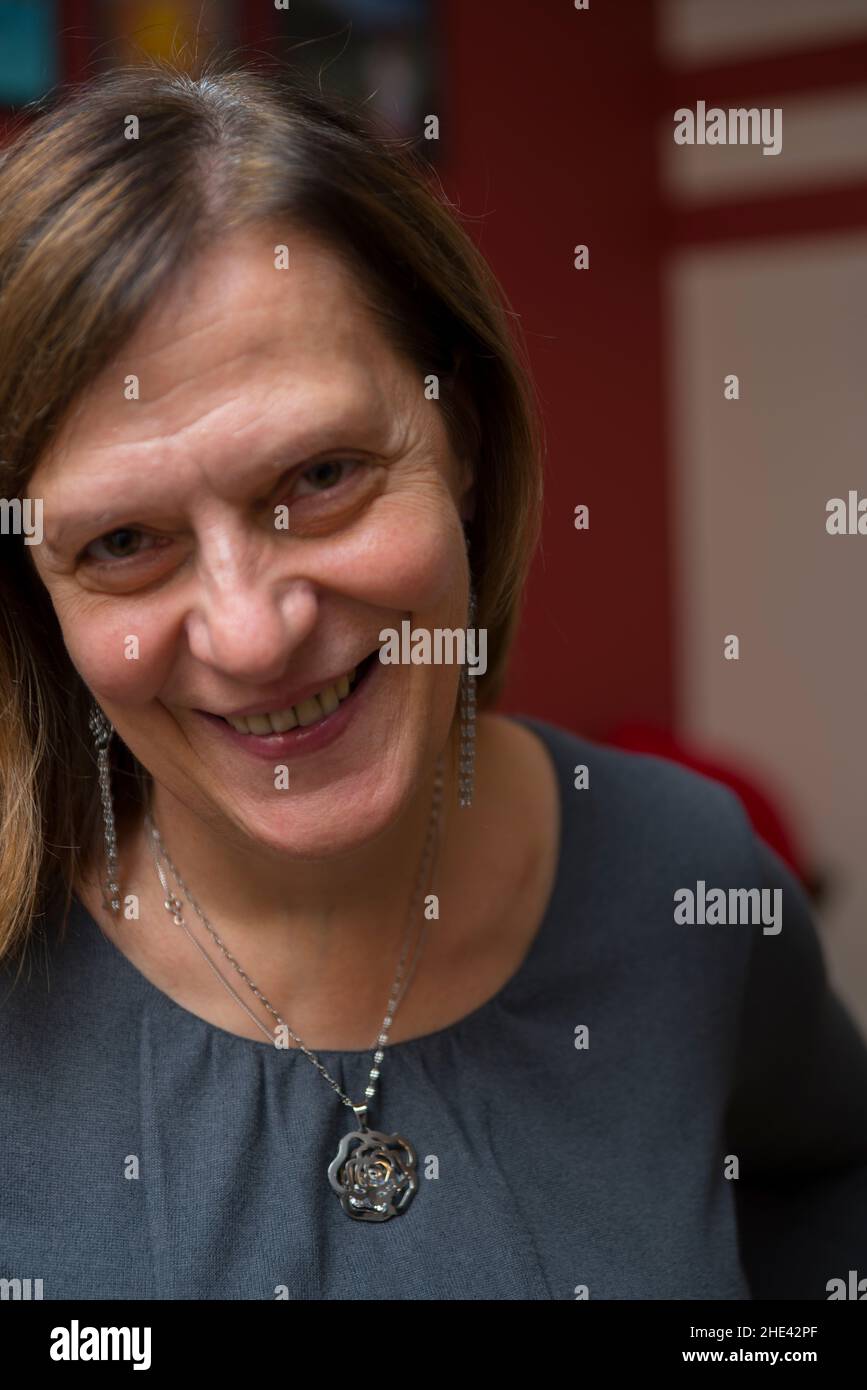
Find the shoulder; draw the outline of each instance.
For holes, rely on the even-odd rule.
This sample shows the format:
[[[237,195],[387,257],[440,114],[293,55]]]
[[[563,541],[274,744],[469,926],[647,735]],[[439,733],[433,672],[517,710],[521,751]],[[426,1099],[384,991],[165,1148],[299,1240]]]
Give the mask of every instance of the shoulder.
[[[767,865],[741,800],[724,785],[663,758],[615,748],[541,720],[521,717],[514,721],[539,743],[539,756],[547,755],[559,795],[560,841],[551,916],[555,924],[549,938],[551,967],[580,973],[600,996],[618,1002],[636,1020],[650,1008],[649,1028],[676,1009],[686,1030],[704,1037],[709,1015],[713,1014],[722,1065],[723,1035],[736,1027],[753,943],[763,930],[753,910],[768,897],[762,893]],[[748,921],[716,923],[702,910],[706,892],[737,904],[746,899],[750,912]],[[681,910],[684,901],[698,908],[691,916]]]
[[[58,1040],[63,1040],[62,1054],[68,1058],[74,1053],[80,1037],[88,1033],[80,1004],[93,982],[92,942],[80,904],[74,898],[68,906],[55,905],[32,926],[23,950],[0,961],[0,1076],[31,1076],[37,1083],[58,1053]]]
[[[598,850],[615,857],[628,858],[635,865],[655,865],[667,875],[678,866],[699,865],[710,871],[755,872],[757,843],[748,817],[739,797],[727,786],[691,769],[655,755],[638,753],[602,743],[542,720],[523,716],[511,721],[532,732],[550,755],[560,792],[564,832],[572,829]]]

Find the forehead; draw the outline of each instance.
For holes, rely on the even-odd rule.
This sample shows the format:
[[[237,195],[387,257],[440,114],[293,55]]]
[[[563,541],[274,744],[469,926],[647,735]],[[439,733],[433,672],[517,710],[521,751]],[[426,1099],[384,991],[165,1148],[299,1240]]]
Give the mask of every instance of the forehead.
[[[301,370],[308,359],[338,352],[347,362],[362,361],[380,332],[365,301],[361,283],[337,253],[312,234],[299,230],[253,228],[242,231],[204,251],[177,279],[170,290],[146,317],[125,352],[132,350],[153,376],[169,378],[182,375],[192,350],[203,367],[249,353],[275,358],[293,370]]]
[[[366,299],[363,285],[337,253],[309,232],[258,227],[239,232],[208,249],[180,274],[76,404],[54,445],[37,470],[46,482],[58,467],[74,467],[82,450],[120,449],[160,438],[178,440],[230,431],[255,446],[259,431],[279,401],[280,415],[303,432],[329,416],[369,413],[386,416],[404,387],[408,366],[394,353]],[[278,268],[281,245],[286,268]],[[129,388],[134,376],[136,397]]]

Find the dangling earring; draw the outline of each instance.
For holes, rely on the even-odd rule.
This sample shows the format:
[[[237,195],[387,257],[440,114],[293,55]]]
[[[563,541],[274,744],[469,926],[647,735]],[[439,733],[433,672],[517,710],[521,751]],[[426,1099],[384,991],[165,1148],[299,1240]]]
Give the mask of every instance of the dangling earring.
[[[459,807],[471,807],[473,798],[474,782],[476,727],[476,701],[475,676],[471,674],[465,660],[460,677],[460,756]],[[476,598],[472,577],[470,583],[467,631],[475,626],[476,614]]]
[[[105,884],[108,899],[104,898],[104,905],[115,914],[120,910],[117,857],[117,841],[111,789],[109,751],[113,728],[98,704],[94,701],[91,708],[89,723],[97,754],[99,782],[103,817],[107,872]]]

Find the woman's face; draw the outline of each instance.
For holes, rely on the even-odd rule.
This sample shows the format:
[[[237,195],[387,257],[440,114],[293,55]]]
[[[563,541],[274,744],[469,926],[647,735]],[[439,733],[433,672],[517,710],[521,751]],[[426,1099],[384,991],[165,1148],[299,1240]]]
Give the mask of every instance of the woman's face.
[[[287,269],[275,269],[274,238],[259,229],[238,234],[201,259],[103,371],[34,472],[27,493],[44,501],[44,541],[30,552],[52,599],[71,659],[124,740],[157,781],[217,828],[229,823],[252,839],[279,851],[313,857],[360,844],[392,822],[449,736],[459,673],[454,665],[382,665],[377,658],[381,629],[465,627],[469,584],[461,517],[468,515],[469,471],[453,456],[438,402],[426,399],[423,375],[392,350],[344,264],[308,234],[292,236]],[[252,709],[273,714],[282,734],[268,721],[237,730],[221,717]],[[373,652],[374,658],[345,701],[346,676]]]

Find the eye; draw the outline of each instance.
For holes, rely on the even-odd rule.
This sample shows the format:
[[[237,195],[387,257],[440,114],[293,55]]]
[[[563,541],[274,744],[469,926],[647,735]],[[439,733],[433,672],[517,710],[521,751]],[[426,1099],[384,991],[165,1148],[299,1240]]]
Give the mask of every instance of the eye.
[[[158,538],[133,527],[121,527],[93,541],[81,551],[78,559],[99,566],[119,568],[123,561],[143,557],[170,544],[169,538]],[[334,493],[346,479],[356,474],[363,476],[361,466],[362,460],[355,458],[320,459],[299,473],[294,486],[294,496],[302,498]]]
[[[142,552],[142,541],[148,539],[143,532],[130,528],[120,528],[90,543],[82,553],[82,557],[94,560],[98,563],[102,563],[134,557]],[[96,552],[96,547],[103,547],[107,553],[100,554]]]
[[[358,460],[348,459],[331,459],[318,461],[302,472],[299,477],[299,485],[309,482],[313,494],[331,491],[343,481],[348,471],[358,467]]]

